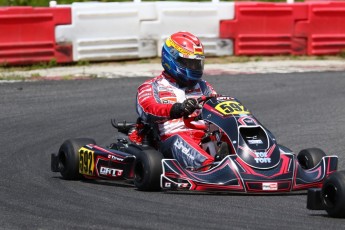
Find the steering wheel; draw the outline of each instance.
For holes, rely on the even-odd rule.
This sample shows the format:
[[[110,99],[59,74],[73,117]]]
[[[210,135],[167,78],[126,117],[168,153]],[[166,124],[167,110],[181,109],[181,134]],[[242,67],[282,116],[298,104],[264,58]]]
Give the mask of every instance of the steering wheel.
[[[197,121],[199,117],[199,114],[198,116],[194,116],[184,117],[183,119],[185,126],[191,129],[202,130],[207,130],[208,128],[209,127],[205,124],[200,124],[192,123],[193,121]],[[197,102],[200,104],[198,105],[203,104],[208,100],[214,97],[216,97],[216,95],[212,96],[202,96],[197,99]]]

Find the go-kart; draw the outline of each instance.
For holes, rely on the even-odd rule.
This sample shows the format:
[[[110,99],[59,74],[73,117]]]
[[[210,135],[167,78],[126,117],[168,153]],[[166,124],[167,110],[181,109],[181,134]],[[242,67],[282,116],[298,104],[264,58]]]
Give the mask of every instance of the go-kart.
[[[345,197],[344,178],[334,174],[337,179],[337,184],[333,180],[328,184],[325,192],[319,192],[326,178],[330,178],[337,169],[338,156],[327,156],[321,149],[313,148],[301,150],[297,155],[285,146],[278,144],[273,134],[260,123],[247,108],[234,98],[225,96],[203,97],[198,99],[201,106],[201,112],[196,116],[184,118],[185,125],[190,128],[204,130],[205,134],[202,143],[214,148],[206,148],[211,154],[226,143],[229,154],[209,165],[198,168],[182,167],[177,160],[168,158],[159,151],[159,135],[156,127],[143,123],[140,119],[136,122],[117,122],[112,119],[112,124],[118,131],[120,135],[116,142],[106,147],[97,146],[93,139],[83,138],[66,140],[61,146],[58,153],[51,154],[51,168],[53,172],[60,172],[64,179],[93,179],[132,180],[139,190],[185,190],[208,191],[222,191],[248,193],[283,193],[314,188],[309,204],[315,209],[325,208],[320,203],[331,204],[338,207],[336,201]],[[127,136],[136,129],[142,137],[141,143],[133,143]],[[345,209],[343,204],[339,212],[344,215]],[[181,146],[181,151],[190,151]]]

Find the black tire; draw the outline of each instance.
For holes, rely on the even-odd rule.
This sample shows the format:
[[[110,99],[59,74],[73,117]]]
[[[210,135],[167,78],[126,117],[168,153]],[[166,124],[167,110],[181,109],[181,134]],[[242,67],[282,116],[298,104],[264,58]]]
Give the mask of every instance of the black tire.
[[[318,148],[309,148],[307,149],[302,150],[298,153],[297,157],[299,164],[305,169],[310,169],[315,167],[321,160],[326,155],[323,150],[322,150]]]
[[[87,138],[79,138],[75,139],[70,139],[65,141],[61,146],[58,153],[58,156],[60,168],[60,172],[63,178],[67,180],[77,180],[82,178],[82,177],[79,173],[79,157],[78,150],[82,147],[88,144],[96,144],[96,143],[93,139]]]
[[[128,153],[133,154],[136,158],[134,165],[134,184],[138,190],[145,191],[157,191],[161,189],[160,184],[160,177],[162,173],[162,163],[163,155],[159,152],[154,149],[140,149],[136,147],[130,146],[127,150]]]
[[[345,171],[339,171],[333,173],[324,181],[321,194],[325,208],[325,209],[329,215],[329,216],[337,218],[344,218],[345,216]]]

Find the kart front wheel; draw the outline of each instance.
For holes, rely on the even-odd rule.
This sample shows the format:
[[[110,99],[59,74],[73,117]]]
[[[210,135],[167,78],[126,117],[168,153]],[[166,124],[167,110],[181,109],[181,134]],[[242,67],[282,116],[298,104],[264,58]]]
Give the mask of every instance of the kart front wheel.
[[[128,152],[136,157],[134,168],[134,184],[139,190],[146,191],[155,191],[160,190],[160,177],[162,173],[162,163],[163,155],[159,152],[153,149],[141,149],[134,147],[128,147]]]
[[[318,148],[307,148],[309,149],[304,149],[299,152],[297,156],[298,161],[302,168],[306,169],[310,169],[315,167],[322,159],[326,155],[323,150],[322,150]]]
[[[67,180],[76,180],[81,179],[81,175],[79,173],[79,156],[78,152],[80,148],[88,144],[96,144],[96,143],[93,139],[87,138],[78,138],[76,139],[70,139],[65,141],[61,146],[58,153],[58,157],[60,172],[63,178]]]
[[[339,218],[344,218],[345,216],[345,171],[339,171],[332,173],[324,182],[322,188],[321,194],[323,202],[325,206],[325,209],[329,215],[329,216]]]

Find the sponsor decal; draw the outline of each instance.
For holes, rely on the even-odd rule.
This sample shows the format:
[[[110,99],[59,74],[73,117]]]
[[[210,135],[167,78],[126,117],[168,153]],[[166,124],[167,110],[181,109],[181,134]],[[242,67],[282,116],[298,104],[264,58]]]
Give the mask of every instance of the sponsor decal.
[[[125,159],[117,157],[111,154],[109,154],[108,157],[110,159],[113,161],[119,161],[121,162]]]
[[[190,94],[195,94],[200,95],[198,94],[202,93],[200,88],[196,88],[192,89],[187,89],[186,88],[185,93]]]
[[[102,175],[114,177],[118,177],[122,176],[123,170],[111,168],[103,167],[103,165],[100,169],[100,174]]]
[[[177,102],[176,98],[169,98],[167,99],[162,100],[160,101],[164,104],[173,104]]]
[[[258,139],[259,140],[248,140],[248,143],[251,144],[263,144],[262,140]]]
[[[241,125],[248,126],[256,125],[257,124],[255,120],[251,117],[247,116],[243,116],[239,117],[238,121]]]
[[[168,63],[164,63],[164,67],[165,65],[170,71],[171,67]]]
[[[170,38],[169,37],[166,41],[166,45],[169,47],[171,47],[171,46],[176,49],[176,50],[184,55],[192,55],[193,53],[185,49],[177,44]]]
[[[268,157],[268,153],[266,152],[255,152],[256,158],[254,158],[257,164],[258,163],[271,163],[271,159],[272,158]]]
[[[222,114],[225,115],[233,115],[246,114],[250,114],[249,110],[243,106],[243,105],[238,102],[234,101],[226,101],[217,105],[215,108],[218,111]]]
[[[234,100],[234,98],[232,97],[224,96],[220,96],[222,97],[217,97],[217,100],[220,101],[227,101]]]
[[[157,86],[157,88],[159,92],[163,91],[174,92],[174,87],[167,85],[163,85],[165,86]],[[160,80],[162,80],[161,78]]]
[[[278,189],[278,184],[276,183],[262,183],[262,190],[267,191],[277,191]]]
[[[159,92],[159,97],[161,98],[172,97],[176,97],[175,93],[168,91],[163,91]]]
[[[165,186],[166,188],[170,188],[171,187],[171,183],[169,182],[165,182]]]
[[[194,54],[204,55],[203,54],[203,48],[202,47],[198,47],[194,46]]]
[[[170,91],[167,87],[163,86],[158,86],[157,88],[159,92],[162,91]]]
[[[249,123],[255,123],[251,118],[247,118],[243,120],[244,122]]]
[[[181,188],[187,188],[189,184],[187,183],[178,183],[178,187]]]
[[[188,148],[184,146],[182,141],[176,140],[176,143],[175,141],[174,145],[179,151],[180,149],[182,153],[186,155],[189,159],[194,160],[195,158],[196,157],[192,156],[193,155],[188,152],[190,152],[190,148]]]
[[[79,173],[82,174],[86,175],[93,176],[94,166],[94,151],[89,150],[89,149],[83,147],[79,149]]]

